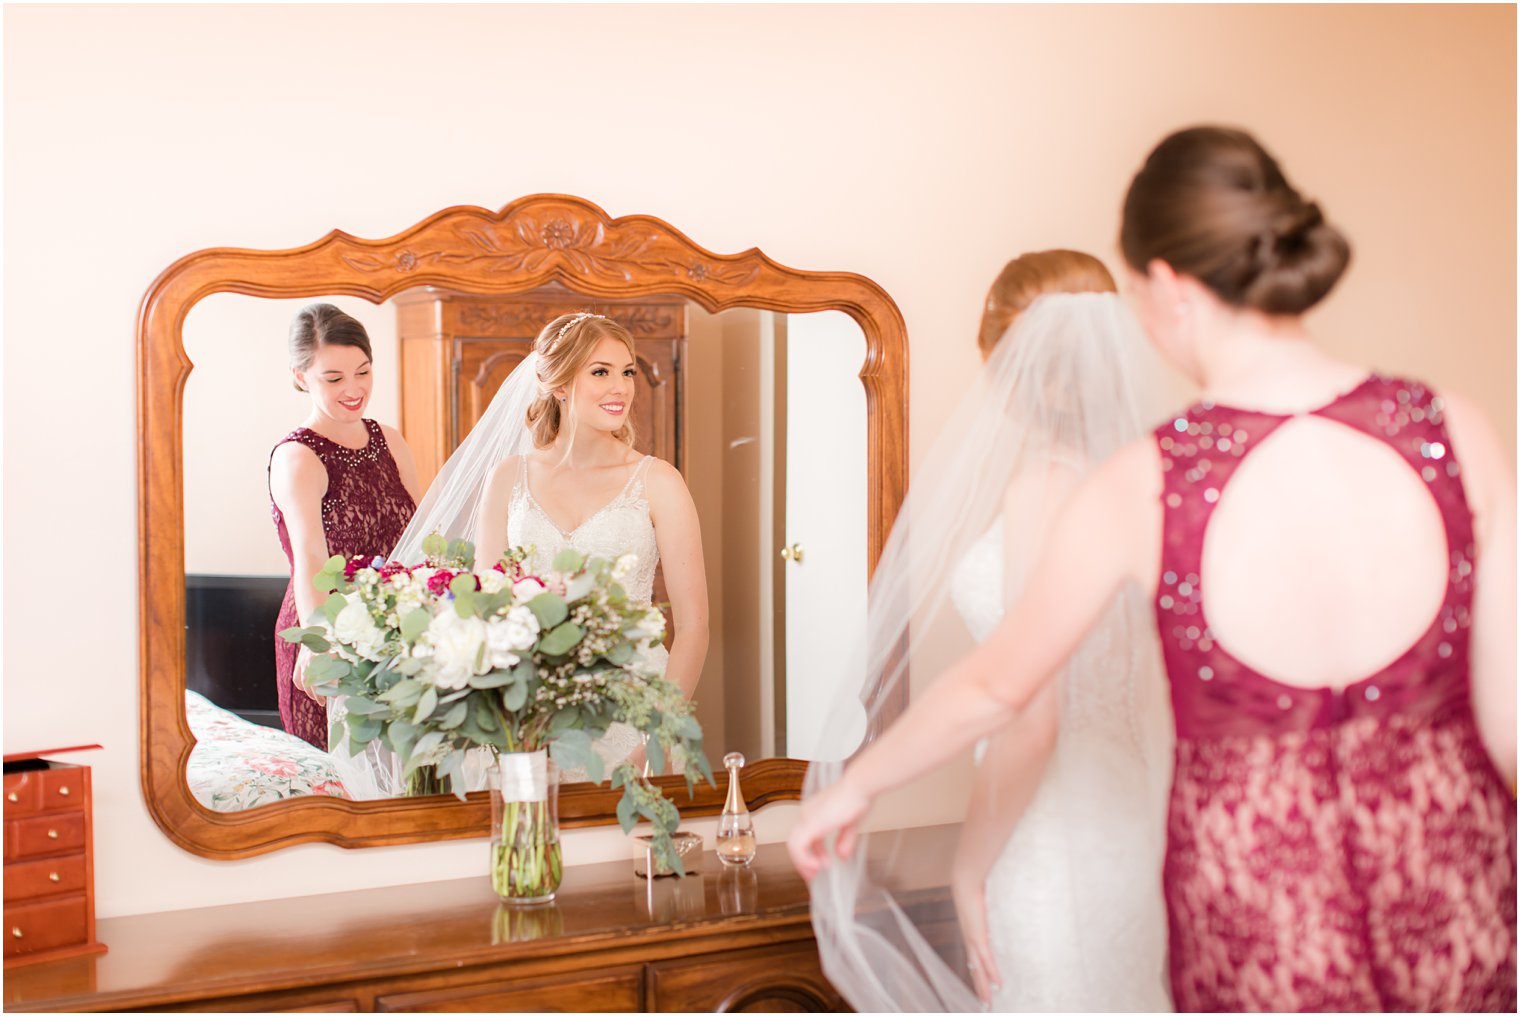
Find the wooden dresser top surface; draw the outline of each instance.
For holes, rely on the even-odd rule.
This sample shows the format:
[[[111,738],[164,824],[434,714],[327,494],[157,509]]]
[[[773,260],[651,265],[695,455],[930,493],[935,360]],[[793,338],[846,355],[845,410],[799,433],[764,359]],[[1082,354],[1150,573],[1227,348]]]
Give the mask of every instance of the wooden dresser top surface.
[[[783,844],[762,845],[750,869],[726,872],[711,850],[705,850],[699,876],[650,882],[632,875],[632,853],[627,861],[568,867],[555,903],[538,907],[512,907],[498,901],[485,874],[472,878],[99,920],[97,935],[111,950],[104,956],[52,962],[8,971],[4,980],[5,1009],[116,1008],[153,1004],[172,998],[215,997],[438,969],[442,957],[459,966],[731,934],[745,930],[809,925],[807,888],[790,863]],[[950,841],[940,828],[915,832],[913,853],[941,867]],[[483,870],[488,846],[481,844]]]

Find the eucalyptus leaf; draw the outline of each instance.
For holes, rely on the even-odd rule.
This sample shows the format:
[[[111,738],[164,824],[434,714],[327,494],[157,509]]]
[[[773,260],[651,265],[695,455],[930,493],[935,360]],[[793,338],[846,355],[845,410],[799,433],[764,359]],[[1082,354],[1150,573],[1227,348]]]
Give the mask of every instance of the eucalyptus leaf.
[[[350,713],[346,720],[350,741],[357,745],[365,744],[376,737],[379,733],[381,728],[381,722],[368,716]]]
[[[308,634],[308,629],[298,626],[294,626],[282,630],[278,633],[281,638],[288,642],[295,643],[302,642],[303,638]]]
[[[373,715],[388,714],[393,708],[388,704],[357,697],[350,697],[346,703],[346,707],[351,715]]]
[[[477,595],[472,588],[454,594],[453,607],[457,615],[462,618],[474,617]],[[468,576],[459,576],[460,579]]]
[[[626,641],[617,643],[604,657],[611,663],[620,667],[625,666],[633,659],[635,650],[632,644]]]
[[[637,815],[632,791],[629,787],[618,801],[616,808],[617,819],[625,835],[631,832],[637,823]]]
[[[456,702],[464,698],[470,694],[472,689],[468,687],[451,692],[438,698],[440,706]]]
[[[422,549],[425,556],[431,560],[440,560],[445,557],[448,547],[448,542],[440,533],[434,532],[425,537],[422,543]]]
[[[582,730],[568,730],[550,742],[550,753],[555,763],[563,769],[587,769],[587,755],[592,753],[591,740]]]
[[[421,671],[423,664],[423,660],[412,657],[403,657],[396,662],[393,669],[401,674],[409,676],[414,676]]]
[[[410,755],[405,766],[404,775],[408,776],[417,769],[420,765],[425,764],[431,754],[442,742],[445,736],[442,731],[433,730],[425,733],[414,744]]]
[[[662,774],[665,768],[665,760],[664,751],[657,737],[649,737],[646,743],[646,755],[648,759],[653,773]]]
[[[312,657],[307,669],[307,675],[311,680],[324,682],[334,680],[339,680],[349,675],[353,669],[347,662],[328,655],[317,655]]]
[[[400,720],[395,720],[390,723],[387,732],[387,737],[394,752],[400,758],[407,758],[411,753],[412,747],[421,731],[419,726]]]
[[[486,689],[500,687],[516,679],[511,670],[494,670],[485,674],[471,676],[468,683],[471,688]]]
[[[419,698],[411,722],[420,724],[432,714],[437,705],[438,696],[436,686],[427,686]]]
[[[403,679],[378,697],[383,701],[390,702],[398,706],[405,707],[416,703],[426,687],[422,682],[410,679]]]
[[[526,605],[533,611],[543,629],[549,629],[561,623],[568,615],[568,607],[564,599],[555,593],[543,592],[528,601]]]
[[[515,712],[523,708],[527,701],[528,695],[528,688],[526,682],[518,682],[507,688],[502,697],[504,707],[510,712]]]
[[[539,651],[549,656],[562,656],[570,652],[580,641],[584,635],[584,630],[572,622],[566,621],[556,627],[540,639],[538,646]]]
[[[554,557],[551,566],[554,571],[568,574],[579,571],[585,563],[585,556],[580,552],[572,548],[563,549]]]
[[[325,654],[331,651],[333,645],[316,629],[307,629],[299,642],[315,654]]]
[[[568,582],[565,596],[566,602],[575,602],[581,600],[597,586],[597,575],[588,572],[574,577]]]
[[[445,730],[451,730],[459,726],[465,718],[468,710],[468,704],[460,700],[452,706],[437,723],[438,728]]]
[[[414,608],[406,613],[400,620],[400,630],[403,640],[409,643],[414,642],[428,627],[431,621],[431,614],[424,608]]]
[[[458,597],[467,593],[472,595],[476,592],[478,580],[472,572],[462,572],[454,577],[450,582],[449,591]]]
[[[346,598],[340,594],[334,592],[326,598],[321,607],[321,611],[330,625],[335,624],[338,616],[347,604]]]

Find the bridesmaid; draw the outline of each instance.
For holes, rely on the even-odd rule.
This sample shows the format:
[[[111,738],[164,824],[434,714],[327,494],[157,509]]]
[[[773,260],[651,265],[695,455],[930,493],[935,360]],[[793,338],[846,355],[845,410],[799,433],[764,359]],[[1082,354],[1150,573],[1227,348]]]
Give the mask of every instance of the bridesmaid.
[[[269,480],[273,520],[293,574],[274,628],[278,632],[311,617],[322,601],[312,581],[330,555],[386,556],[396,544],[414,512],[419,490],[413,456],[397,430],[362,416],[373,388],[371,343],[362,323],[330,304],[313,304],[302,309],[292,323],[289,340],[290,361],[295,387],[311,396],[311,410],[302,425],[280,440],[270,453]],[[283,728],[323,750],[328,749],[327,720],[324,702],[306,686],[305,674],[310,651],[277,637],[275,641],[277,694]]]
[[[828,788],[807,801],[789,841],[795,863],[809,878],[828,862],[829,847],[850,854],[873,798],[1019,718],[1118,589],[1132,581],[1151,595],[1168,672],[1177,735],[1164,876],[1172,998],[1182,1011],[1516,1011],[1516,986],[1516,730],[1515,487],[1508,456],[1490,425],[1464,399],[1332,358],[1313,343],[1302,316],[1332,289],[1349,260],[1349,245],[1248,133],[1198,127],[1164,139],[1132,182],[1120,236],[1138,314],[1153,342],[1206,396],[1157,431],[1107,460],[1069,501],[1020,600],[986,641],[938,680]]]

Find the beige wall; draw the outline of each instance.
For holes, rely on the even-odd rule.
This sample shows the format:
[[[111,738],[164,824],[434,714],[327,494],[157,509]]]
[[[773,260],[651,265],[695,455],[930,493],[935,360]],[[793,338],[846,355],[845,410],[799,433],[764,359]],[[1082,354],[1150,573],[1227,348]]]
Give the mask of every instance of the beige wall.
[[[4,689],[6,750],[95,740],[99,908],[102,916],[379,884],[479,875],[486,847],[479,841],[348,852],[314,844],[236,863],[204,861],[174,847],[150,821],[138,792],[133,327],[139,298],[160,270],[188,251],[219,244],[271,249],[308,243],[335,226],[360,236],[387,236],[452,203],[498,206],[523,194],[552,190],[587,196],[614,214],[654,213],[720,253],[756,246],[787,266],[863,272],[898,300],[912,339],[912,440],[923,448],[976,368],[973,336],[983,291],[1004,260],[1021,250],[1065,244],[1112,257],[1119,195],[1145,152],[1168,129],[1204,120],[1251,126],[1356,242],[1356,261],[1342,289],[1312,322],[1335,349],[1472,395],[1512,439],[1515,415],[1515,22],[1512,8],[694,7],[288,7],[10,7],[5,10]],[[616,829],[570,833],[569,863],[626,856]],[[47,579],[62,566],[81,565],[88,596],[49,594]],[[782,836],[794,810],[776,805],[757,816],[763,840]],[[948,806],[927,794],[907,810],[930,822]]]

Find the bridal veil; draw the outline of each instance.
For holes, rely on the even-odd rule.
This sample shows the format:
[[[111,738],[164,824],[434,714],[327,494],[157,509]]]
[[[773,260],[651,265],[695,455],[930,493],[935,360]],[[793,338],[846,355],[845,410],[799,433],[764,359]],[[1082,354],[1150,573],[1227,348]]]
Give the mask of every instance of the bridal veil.
[[[1165,930],[1160,887],[1171,742],[1170,715],[1149,606],[1133,587],[1122,592],[1058,678],[1060,724],[1055,749],[1016,827],[967,821],[973,786],[990,801],[1003,800],[1016,773],[997,771],[986,747],[877,800],[853,857],[834,861],[812,882],[813,920],[827,977],[858,1011],[969,1011],[983,1008],[971,985],[965,941],[944,888],[956,866],[975,854],[1001,857],[987,878],[988,921],[1004,984],[993,1005],[1049,1006],[1038,979],[1111,986],[1123,998],[1134,979],[1163,1001]],[[1042,295],[1014,321],[917,470],[871,582],[865,645],[856,671],[864,678],[835,704],[829,729],[862,729],[873,738],[917,695],[994,628],[1038,558],[1044,532],[1079,479],[1156,420],[1136,393],[1164,388],[1158,362],[1118,295],[1108,293]],[[844,762],[814,762],[804,792],[813,795],[839,778]],[[1018,725],[1000,737],[1020,737]]]

